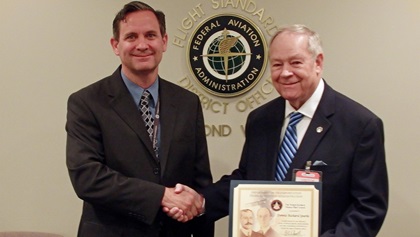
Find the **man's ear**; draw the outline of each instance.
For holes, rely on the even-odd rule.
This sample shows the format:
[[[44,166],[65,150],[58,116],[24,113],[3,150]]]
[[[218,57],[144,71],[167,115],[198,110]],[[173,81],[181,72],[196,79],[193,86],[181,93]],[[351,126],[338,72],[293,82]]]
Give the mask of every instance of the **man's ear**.
[[[323,70],[323,66],[324,56],[321,52],[320,54],[318,54],[315,60],[316,73],[319,75],[321,74]]]
[[[119,41],[112,37],[110,40],[110,43],[115,55],[119,56],[119,52],[118,47]]]
[[[163,53],[164,52],[166,52],[167,48],[168,36],[165,32],[165,34],[162,38],[164,45]]]

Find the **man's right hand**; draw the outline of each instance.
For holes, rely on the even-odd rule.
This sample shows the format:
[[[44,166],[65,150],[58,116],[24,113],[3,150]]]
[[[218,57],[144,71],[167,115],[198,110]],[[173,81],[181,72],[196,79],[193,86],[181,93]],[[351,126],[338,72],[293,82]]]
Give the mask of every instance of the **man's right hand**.
[[[185,222],[191,220],[196,216],[204,212],[203,204],[204,198],[195,191],[186,185],[178,184],[173,188],[165,188],[165,192],[162,201],[163,210],[168,216],[181,222]]]

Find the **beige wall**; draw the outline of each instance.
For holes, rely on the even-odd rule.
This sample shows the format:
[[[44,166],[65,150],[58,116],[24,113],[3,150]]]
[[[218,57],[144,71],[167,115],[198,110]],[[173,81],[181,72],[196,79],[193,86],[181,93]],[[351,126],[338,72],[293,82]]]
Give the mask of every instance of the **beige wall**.
[[[66,100],[70,93],[113,72],[120,61],[113,54],[109,45],[112,18],[125,1],[105,0],[74,1],[54,0],[31,0],[27,1],[1,0],[0,5],[0,107],[1,111],[0,124],[0,231],[11,230],[31,230],[55,232],[69,237],[75,236],[81,210],[81,203],[72,190],[65,165],[65,132]],[[417,203],[420,197],[418,168],[420,164],[418,152],[420,131],[415,122],[420,115],[417,103],[420,99],[420,2],[416,0],[363,0],[347,1],[325,0],[314,1],[302,0],[253,0],[280,24],[289,23],[303,23],[317,30],[323,38],[326,57],[324,76],[330,85],[368,107],[381,117],[385,122],[387,159],[390,179],[390,206],[387,218],[379,236],[385,237],[404,236],[416,236],[419,232],[420,209]],[[241,113],[232,109],[226,115],[205,111],[206,123],[212,125],[224,124],[232,127],[232,135],[225,137],[208,137],[214,179],[236,168],[244,139],[239,126],[244,123],[248,110]],[[169,37],[173,37],[180,22],[200,0],[147,0],[156,7],[167,12]],[[186,73],[183,49],[170,44],[161,68],[161,76],[176,82]],[[227,217],[217,223],[217,237],[227,236]],[[202,0],[202,5],[209,5],[209,0]],[[266,97],[275,97],[274,92]],[[230,101],[234,105],[238,98]]]

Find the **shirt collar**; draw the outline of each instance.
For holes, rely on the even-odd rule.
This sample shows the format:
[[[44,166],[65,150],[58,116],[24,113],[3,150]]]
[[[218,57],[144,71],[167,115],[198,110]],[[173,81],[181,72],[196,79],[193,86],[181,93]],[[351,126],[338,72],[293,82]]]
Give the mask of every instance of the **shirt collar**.
[[[325,84],[322,78],[321,79],[316,89],[309,99],[297,110],[297,112],[299,112],[305,116],[311,119],[313,119],[312,118],[321,99],[324,90]],[[290,104],[286,99],[285,114],[285,118],[287,118],[291,113],[296,111]]]
[[[133,98],[136,105],[139,105],[141,96],[146,89],[149,91],[153,98],[154,104],[155,105],[157,104],[158,98],[159,84],[158,82],[159,78],[157,78],[153,84],[148,88],[143,88],[139,86],[130,80],[128,78],[121,70],[121,75],[124,82],[126,86]]]

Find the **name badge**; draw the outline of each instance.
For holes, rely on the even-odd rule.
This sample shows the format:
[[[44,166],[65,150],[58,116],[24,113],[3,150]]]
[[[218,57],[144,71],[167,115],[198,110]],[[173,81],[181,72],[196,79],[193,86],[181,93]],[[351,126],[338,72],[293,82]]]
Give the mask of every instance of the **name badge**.
[[[305,168],[306,169],[294,169],[293,172],[293,181],[298,182],[321,182],[322,180],[322,172],[320,171],[311,170],[310,168],[311,166],[311,161],[307,161]]]

